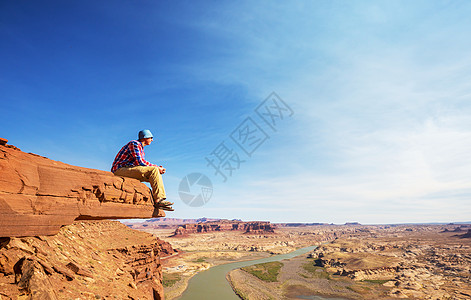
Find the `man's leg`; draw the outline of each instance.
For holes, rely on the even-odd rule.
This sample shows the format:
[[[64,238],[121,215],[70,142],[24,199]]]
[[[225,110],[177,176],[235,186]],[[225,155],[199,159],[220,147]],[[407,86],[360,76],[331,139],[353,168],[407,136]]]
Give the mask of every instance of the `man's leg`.
[[[163,183],[162,177],[158,168],[150,166],[136,166],[134,167],[123,167],[116,170],[114,174],[118,176],[128,177],[137,179],[141,181],[149,182],[152,188],[153,197],[155,202],[159,202],[166,199],[166,195]]]

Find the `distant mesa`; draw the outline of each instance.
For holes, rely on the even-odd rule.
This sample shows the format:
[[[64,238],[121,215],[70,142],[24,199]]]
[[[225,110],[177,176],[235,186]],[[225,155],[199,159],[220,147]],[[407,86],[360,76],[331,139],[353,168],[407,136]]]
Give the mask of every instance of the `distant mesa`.
[[[330,225],[327,223],[277,223],[277,226],[284,227],[289,227],[287,228],[294,227],[299,227],[316,226],[325,226]]]
[[[362,225],[358,222],[347,222],[343,225],[350,226],[355,226]]]
[[[55,235],[63,225],[71,224],[76,220],[130,219],[160,217],[165,216],[164,212],[155,207],[148,187],[137,180],[115,176],[110,172],[79,167],[52,160],[35,154],[23,152],[15,146],[8,145],[8,140],[1,138],[0,146],[0,237],[15,237],[49,235]]]
[[[175,231],[173,236],[184,236],[190,234],[204,233],[208,232],[223,231],[239,231],[248,234],[260,234],[275,233],[275,226],[267,221],[259,221],[245,222],[241,221],[219,220],[220,221],[215,221],[199,223],[195,224],[185,224],[178,227]]]

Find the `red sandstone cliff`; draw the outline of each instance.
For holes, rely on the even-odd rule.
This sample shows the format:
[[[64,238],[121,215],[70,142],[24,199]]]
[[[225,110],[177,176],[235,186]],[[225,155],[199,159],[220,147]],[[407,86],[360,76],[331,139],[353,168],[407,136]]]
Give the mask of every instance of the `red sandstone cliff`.
[[[0,238],[0,299],[164,299],[162,281],[162,269],[160,258],[166,252],[172,253],[167,244],[150,234],[133,230],[116,221],[85,221],[76,223],[61,228],[58,234],[51,236],[47,236],[16,238]]]
[[[30,153],[24,153],[14,146],[6,145],[7,140],[0,138],[0,237],[13,237],[47,235],[57,234],[61,226],[71,224],[75,220],[87,220],[141,218],[149,218],[166,216],[164,212],[155,207],[148,187],[135,179],[118,177],[109,172],[79,167],[52,160]]]

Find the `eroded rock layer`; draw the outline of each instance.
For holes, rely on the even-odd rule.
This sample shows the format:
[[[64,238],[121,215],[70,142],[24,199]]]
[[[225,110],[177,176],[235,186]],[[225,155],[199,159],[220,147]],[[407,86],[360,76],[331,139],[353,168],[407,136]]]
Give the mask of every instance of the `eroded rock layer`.
[[[13,237],[47,235],[57,234],[61,226],[70,224],[75,220],[125,219],[130,218],[148,218],[165,216],[164,212],[155,207],[152,198],[149,188],[138,180],[114,176],[111,172],[102,171],[74,166],[29,153],[24,153],[14,146],[6,145],[6,140],[2,139],[0,146],[0,237]]]
[[[206,222],[195,224],[185,224],[180,226],[175,230],[174,235],[178,236],[195,233],[200,233],[216,231],[241,231],[245,233],[258,234],[274,233],[275,226],[269,222],[263,221],[244,222],[240,221],[220,220],[221,221]]]
[[[161,245],[169,245],[150,234],[133,230],[116,221],[81,221],[61,228],[58,234],[53,236],[26,237],[22,238],[0,238],[0,299],[163,299],[162,272],[160,257],[164,255]]]

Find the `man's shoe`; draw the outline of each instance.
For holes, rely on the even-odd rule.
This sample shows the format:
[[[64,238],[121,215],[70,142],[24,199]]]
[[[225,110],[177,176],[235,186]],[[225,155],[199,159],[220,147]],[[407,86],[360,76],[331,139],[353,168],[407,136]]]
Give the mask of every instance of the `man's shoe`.
[[[170,206],[159,206],[159,210],[160,209],[167,211],[174,211],[174,209]]]
[[[161,200],[163,201],[158,202],[157,205],[160,206],[171,206],[175,203],[173,203],[169,201]]]

